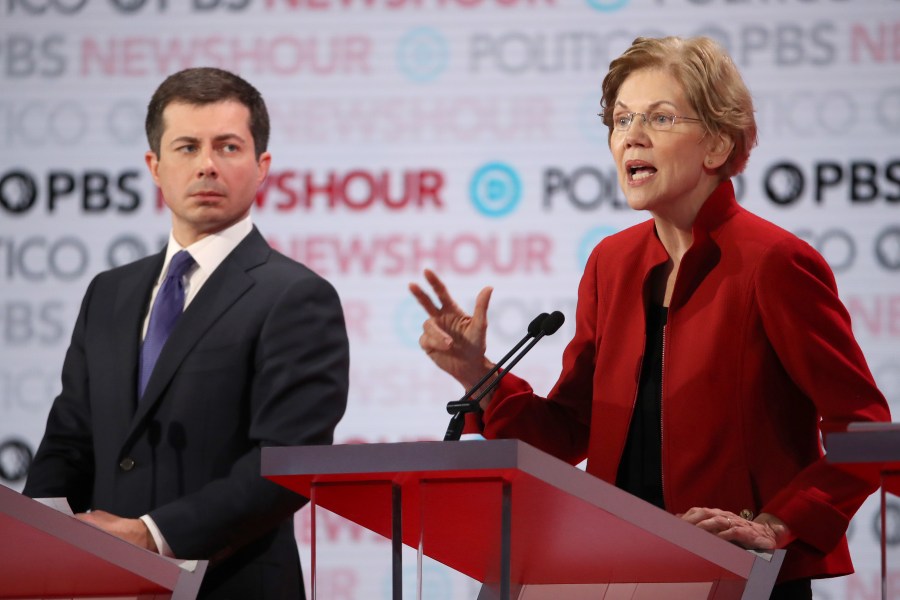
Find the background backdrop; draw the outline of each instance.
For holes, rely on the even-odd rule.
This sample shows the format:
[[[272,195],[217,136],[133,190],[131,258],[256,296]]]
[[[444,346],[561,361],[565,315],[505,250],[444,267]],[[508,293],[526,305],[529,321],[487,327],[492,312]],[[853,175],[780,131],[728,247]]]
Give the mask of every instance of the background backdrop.
[[[405,288],[426,266],[437,270],[466,308],[483,285],[496,286],[490,311],[489,354],[497,358],[519,339],[536,313],[561,309],[570,319],[560,333],[542,342],[516,369],[545,394],[558,374],[562,349],[571,335],[577,282],[590,249],[603,237],[648,217],[628,209],[618,188],[599,112],[600,83],[608,65],[637,35],[711,35],[728,48],[754,94],[761,142],[736,185],[744,206],[805,238],[823,254],[834,270],[858,338],[897,421],[900,399],[900,0],[1,0],[0,5],[0,483],[19,490],[59,383],[61,363],[83,292],[93,274],[153,252],[165,243],[169,221],[143,163],[145,104],[163,77],[184,67],[209,65],[237,71],[260,89],[268,102],[272,123],[272,173],[260,193],[254,219],[273,246],[334,282],[346,311],[353,352],[349,412],[337,430],[337,443],[441,439],[448,419],[443,405],[462,393],[416,346],[423,315]],[[364,554],[382,543],[345,524],[333,524],[326,537],[338,550],[320,582],[329,599],[388,597],[388,573],[366,566]],[[878,598],[878,510],[873,497],[860,511],[849,534],[859,575],[816,585],[817,598],[858,600]],[[436,598],[470,597],[471,582],[443,581],[435,570]],[[900,504],[894,496],[888,514],[888,542],[900,552]],[[308,515],[297,519],[301,550],[308,556]],[[900,565],[893,563],[890,576],[900,585]]]

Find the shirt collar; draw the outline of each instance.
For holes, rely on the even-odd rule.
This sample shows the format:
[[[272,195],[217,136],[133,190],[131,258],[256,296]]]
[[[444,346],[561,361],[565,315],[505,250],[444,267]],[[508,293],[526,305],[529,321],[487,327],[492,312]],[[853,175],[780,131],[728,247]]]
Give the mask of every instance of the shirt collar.
[[[170,231],[163,267],[160,274],[160,280],[162,279],[174,254],[182,250],[187,250],[193,258],[196,264],[189,272],[189,275],[199,270],[207,274],[212,273],[252,230],[253,225],[250,213],[241,220],[221,231],[207,236],[185,248],[181,247]]]

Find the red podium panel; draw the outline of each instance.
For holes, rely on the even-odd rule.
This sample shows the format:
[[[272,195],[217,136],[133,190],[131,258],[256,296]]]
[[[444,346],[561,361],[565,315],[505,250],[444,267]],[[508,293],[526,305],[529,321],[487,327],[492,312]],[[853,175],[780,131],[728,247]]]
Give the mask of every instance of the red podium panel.
[[[194,600],[207,566],[207,561],[176,561],[145,550],[22,495],[4,486],[0,487],[0,597],[17,599],[102,597],[133,598],[140,596],[141,600]]]
[[[572,466],[517,440],[440,442],[263,448],[262,475],[315,500],[316,490],[328,490],[318,505],[390,539],[398,516],[403,543],[415,548],[425,538],[424,554],[481,582],[497,582],[502,576],[498,567],[504,543],[508,544],[508,577],[512,586],[559,584],[715,582],[714,591],[701,598],[768,598],[783,559],[783,550],[770,554],[753,553],[730,544]],[[498,515],[508,506],[508,541],[484,534],[500,530]],[[399,492],[398,515],[392,519],[388,497],[393,489]]]

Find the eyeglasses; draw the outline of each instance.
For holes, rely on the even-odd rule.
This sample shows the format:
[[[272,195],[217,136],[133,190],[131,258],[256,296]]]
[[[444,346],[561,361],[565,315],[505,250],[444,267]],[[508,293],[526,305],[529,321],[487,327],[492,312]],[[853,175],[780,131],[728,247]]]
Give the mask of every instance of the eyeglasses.
[[[640,115],[644,125],[649,125],[650,128],[657,131],[667,131],[672,129],[677,121],[702,122],[702,119],[674,115],[674,114],[662,112],[653,112],[649,114],[640,112],[631,112],[627,113],[617,113],[613,115],[613,127],[618,131],[628,131],[636,115]],[[603,118],[603,112],[598,115]]]

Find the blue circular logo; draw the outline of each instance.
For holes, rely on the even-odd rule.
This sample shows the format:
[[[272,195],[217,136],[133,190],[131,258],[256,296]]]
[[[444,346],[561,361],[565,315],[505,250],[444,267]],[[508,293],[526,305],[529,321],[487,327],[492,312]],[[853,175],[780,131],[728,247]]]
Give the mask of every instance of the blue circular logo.
[[[422,326],[428,315],[415,298],[410,297],[403,300],[398,304],[395,310],[395,331],[398,338],[404,346],[419,349],[419,339],[422,333]]]
[[[429,28],[417,28],[407,33],[399,42],[397,48],[397,59],[399,68],[410,80],[420,83],[428,82],[439,76],[445,69],[449,61],[449,47],[444,37],[436,30]]]
[[[484,165],[477,170],[471,181],[470,190],[471,200],[480,213],[490,217],[500,217],[512,212],[518,204],[521,198],[522,188],[520,180],[515,170],[503,163],[493,162]]]
[[[628,4],[628,0],[586,0],[588,5],[593,9],[605,12],[613,12],[622,8]]]
[[[611,226],[598,226],[586,232],[582,237],[578,245],[578,261],[583,270],[591,253],[598,243],[606,237],[613,234],[618,233],[618,229]]]

